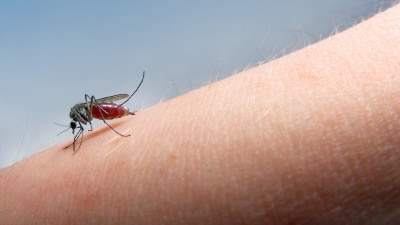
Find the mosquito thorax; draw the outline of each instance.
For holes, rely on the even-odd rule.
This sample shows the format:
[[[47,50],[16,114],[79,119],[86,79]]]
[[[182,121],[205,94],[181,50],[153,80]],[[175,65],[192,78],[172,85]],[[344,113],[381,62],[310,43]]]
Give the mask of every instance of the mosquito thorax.
[[[92,120],[92,116],[91,116],[87,106],[84,104],[79,103],[72,107],[69,115],[72,120],[78,122],[85,124],[88,122],[89,122]]]

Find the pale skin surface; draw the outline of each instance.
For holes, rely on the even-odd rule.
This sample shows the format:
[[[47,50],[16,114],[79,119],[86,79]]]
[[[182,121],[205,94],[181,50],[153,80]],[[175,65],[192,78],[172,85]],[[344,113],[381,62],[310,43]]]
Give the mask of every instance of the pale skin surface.
[[[61,150],[67,143],[60,144],[0,171],[0,224],[271,224],[400,224],[400,6],[398,5],[344,32],[297,52],[189,93],[172,100],[141,111],[136,114],[111,123],[120,132],[133,135],[127,138],[120,137],[105,126],[88,133],[78,153],[72,155],[72,149]]]

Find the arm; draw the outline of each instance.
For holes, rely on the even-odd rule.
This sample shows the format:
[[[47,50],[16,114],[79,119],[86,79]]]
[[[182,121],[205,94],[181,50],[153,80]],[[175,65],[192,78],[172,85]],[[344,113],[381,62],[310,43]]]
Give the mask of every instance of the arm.
[[[52,147],[8,168],[0,170],[0,224],[32,223],[41,224],[47,223],[86,224],[90,221],[117,224],[159,224],[163,223],[172,224],[232,224],[236,223],[261,224],[269,223],[356,224],[399,222],[400,188],[400,71],[400,4],[340,34],[289,55],[204,87],[111,123],[119,132],[133,134],[128,138],[120,137],[106,127],[99,128],[87,135],[78,153],[73,155],[72,150],[63,151],[64,144]]]

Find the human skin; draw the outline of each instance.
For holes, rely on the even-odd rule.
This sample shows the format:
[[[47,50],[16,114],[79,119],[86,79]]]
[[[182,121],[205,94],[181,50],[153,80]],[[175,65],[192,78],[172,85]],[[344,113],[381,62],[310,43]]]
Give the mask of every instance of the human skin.
[[[62,150],[68,143],[59,144],[36,154],[10,167],[0,170],[0,224],[400,224],[400,5],[395,6],[346,31],[291,54],[188,93],[171,100],[140,111],[134,116],[124,117],[110,124],[120,132],[133,135],[126,138],[117,135],[105,126],[86,133],[84,141],[76,154],[70,149]]]

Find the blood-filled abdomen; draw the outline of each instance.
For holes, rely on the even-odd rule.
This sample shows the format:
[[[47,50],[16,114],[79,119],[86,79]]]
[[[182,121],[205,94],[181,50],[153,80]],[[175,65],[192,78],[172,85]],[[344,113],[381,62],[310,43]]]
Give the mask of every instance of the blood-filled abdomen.
[[[92,117],[94,118],[101,119],[109,120],[119,118],[128,115],[134,115],[134,113],[133,112],[129,112],[128,108],[119,105],[115,103],[109,102],[111,103],[106,102],[102,102],[104,103],[93,104],[91,108]]]

